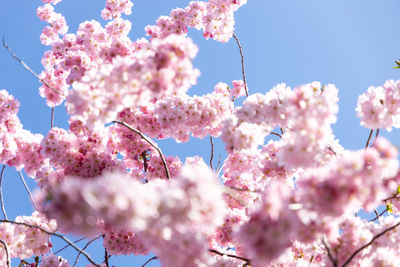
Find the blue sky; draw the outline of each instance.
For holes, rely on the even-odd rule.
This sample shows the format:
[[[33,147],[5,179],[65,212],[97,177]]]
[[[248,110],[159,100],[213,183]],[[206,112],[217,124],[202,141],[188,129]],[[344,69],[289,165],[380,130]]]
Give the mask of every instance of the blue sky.
[[[247,80],[250,93],[265,92],[277,84],[284,82],[292,87],[317,80],[324,84],[333,83],[338,87],[340,99],[338,121],[334,126],[334,133],[346,149],[361,149],[365,144],[369,131],[361,127],[355,111],[358,95],[366,91],[368,87],[382,85],[386,79],[399,79],[400,71],[393,69],[394,61],[400,57],[398,26],[399,0],[378,1],[374,0],[338,0],[332,1],[310,0],[249,0],[236,14],[236,33],[240,40],[244,50]],[[13,50],[38,73],[42,70],[40,61],[44,51],[48,49],[40,44],[39,36],[42,28],[45,24],[36,17],[35,12],[41,1],[0,1],[0,9],[4,12],[0,18],[0,37],[4,37]],[[0,48],[0,89],[5,89],[22,103],[19,114],[24,127],[35,133],[47,134],[50,124],[50,109],[45,106],[45,101],[38,94],[39,82],[13,59],[4,48]],[[197,85],[192,88],[189,94],[204,94],[212,91],[215,84],[221,81],[229,84],[232,80],[241,79],[240,56],[234,39],[224,44],[204,39],[199,31],[190,30],[189,35],[199,47],[199,52],[193,64],[202,71]],[[134,2],[133,14],[127,17],[132,23],[133,27],[130,36],[133,40],[144,36],[144,27],[148,24],[153,24],[160,15],[167,15],[172,8],[187,6],[188,0],[138,0]],[[70,32],[75,33],[80,22],[93,19],[101,21],[100,12],[106,1],[94,0],[65,0],[54,8],[66,17]],[[10,218],[22,214],[29,215],[31,211],[29,199],[14,169],[7,168],[3,187],[6,207]],[[170,140],[159,142],[165,154],[177,155],[181,157],[198,155],[209,158],[209,146],[208,137],[203,140],[193,140],[186,144],[178,144]],[[137,258],[116,257],[111,262],[117,266],[139,266],[149,257]],[[55,126],[67,128],[67,119],[64,105],[56,107]],[[392,133],[383,132],[395,145],[400,146],[400,137],[396,128]],[[97,245],[88,250],[98,260],[104,256]],[[217,154],[223,154],[223,143],[216,142]],[[68,258],[73,260],[77,254],[69,249]],[[85,266],[85,260],[82,256],[78,266]],[[33,189],[34,183],[28,178],[29,186]],[[56,250],[62,243],[55,243]]]

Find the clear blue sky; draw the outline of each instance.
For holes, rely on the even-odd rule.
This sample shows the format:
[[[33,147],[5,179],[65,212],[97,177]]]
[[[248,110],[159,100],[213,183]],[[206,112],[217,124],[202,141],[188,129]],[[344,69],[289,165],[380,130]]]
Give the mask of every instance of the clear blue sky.
[[[400,79],[400,70],[393,69],[395,59],[400,58],[400,38],[398,23],[400,4],[399,0],[338,0],[332,1],[310,0],[250,0],[236,14],[236,33],[242,44],[245,56],[246,71],[250,93],[265,92],[277,84],[284,82],[292,87],[317,80],[324,84],[333,83],[339,88],[340,106],[338,121],[334,127],[334,132],[344,147],[350,149],[358,149],[364,147],[369,131],[361,127],[354,111],[358,95],[364,92],[370,85],[382,85],[386,79]],[[40,1],[29,1],[15,0],[0,2],[2,13],[0,20],[0,37],[4,36],[14,51],[38,73],[42,70],[40,61],[42,55],[48,48],[40,44],[39,37],[43,24],[35,15],[36,8],[40,5]],[[50,110],[38,93],[39,82],[13,59],[4,48],[0,48],[0,89],[6,89],[21,102],[19,116],[26,129],[45,135],[50,125]],[[200,48],[199,53],[193,64],[202,71],[198,83],[188,94],[204,94],[212,91],[215,84],[220,81],[228,83],[235,79],[241,79],[240,57],[234,39],[224,45],[211,40],[205,41],[199,31],[191,30],[188,35],[193,38]],[[138,0],[134,2],[133,14],[127,17],[132,23],[133,27],[130,37],[134,39],[144,37],[144,27],[148,24],[153,24],[160,15],[167,15],[172,8],[186,6],[189,1],[179,0]],[[100,12],[106,2],[101,0],[65,0],[56,6],[56,11],[64,14],[70,28],[69,32],[75,33],[80,22],[93,19],[101,21]],[[31,211],[29,200],[15,170],[6,168],[4,190],[6,208],[11,219],[21,214],[29,215]],[[159,142],[166,154],[185,156],[198,155],[209,158],[208,138],[179,145],[170,140]],[[117,266],[140,266],[148,257],[138,259],[116,257],[111,262]],[[56,107],[55,126],[66,127],[67,118],[63,106]],[[400,139],[399,131],[395,130],[391,133],[381,133],[389,138],[399,147]],[[97,245],[88,250],[96,259],[103,258],[103,252]],[[68,257],[73,263],[76,253],[69,249]],[[219,141],[217,153],[222,153],[223,145]],[[85,260],[82,256],[78,266],[85,266]],[[59,248],[62,244],[57,242],[54,247]],[[34,183],[29,181],[30,188],[34,188]]]

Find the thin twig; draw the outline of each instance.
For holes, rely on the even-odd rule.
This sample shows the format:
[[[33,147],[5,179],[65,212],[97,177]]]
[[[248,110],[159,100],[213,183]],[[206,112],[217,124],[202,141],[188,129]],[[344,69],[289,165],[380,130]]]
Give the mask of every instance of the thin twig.
[[[35,203],[31,193],[28,186],[27,185],[25,180],[23,176],[21,171],[18,171],[20,178],[22,182],[23,183],[26,190],[29,195],[31,201],[33,205],[35,210],[37,210],[37,207]]]
[[[379,214],[378,215],[376,210],[374,210],[376,215],[377,216],[373,219],[369,220],[369,222],[372,222],[378,219],[379,221],[379,219],[384,213],[388,211],[387,208],[384,210]]]
[[[8,249],[7,245],[4,241],[0,239],[0,242],[4,247],[6,254],[6,263],[7,267],[11,267],[10,258],[9,250]]]
[[[109,267],[109,261],[108,261],[110,256],[109,256],[106,248],[104,248],[105,253],[104,258],[105,258],[104,263],[105,263],[107,267]]]
[[[230,254],[223,253],[218,251],[214,249],[208,249],[209,252],[222,256],[225,256],[238,259],[247,262],[245,263],[249,265],[251,264],[251,260],[247,258],[243,257]]]
[[[374,142],[374,144],[379,135],[380,131],[380,130],[378,127],[375,135]]]
[[[55,236],[63,240],[67,243],[77,251],[82,253],[87,259],[89,262],[98,267],[100,267],[100,265],[94,262],[94,261],[87,252],[86,252],[82,250],[74,244],[74,243],[64,236],[60,234],[53,232],[48,231],[40,227],[35,225],[31,225],[23,222],[19,222],[8,220],[0,220],[0,222],[13,224],[20,225],[24,225],[24,226],[37,229],[49,235]]]
[[[331,151],[335,156],[337,155],[335,151],[333,150],[331,146],[327,146],[327,149]]]
[[[12,57],[16,60],[28,71],[33,75],[41,82],[46,86],[51,89],[56,93],[60,95],[62,94],[56,89],[52,87],[43,79],[26,64],[23,60],[18,57],[5,41],[5,37],[3,35],[2,41],[2,45],[8,50]]]
[[[337,260],[333,258],[332,253],[331,255],[331,251],[329,247],[326,243],[324,239],[322,239],[322,242],[326,249],[328,254],[328,256],[332,263],[334,267],[337,267]]]
[[[244,59],[242,48],[242,47],[238,38],[234,32],[233,35],[233,36],[235,39],[239,48],[240,53],[241,57],[242,74],[243,78],[244,85],[245,91],[247,97],[249,96],[248,92],[248,88],[247,88],[245,72]]]
[[[212,170],[214,169],[213,166],[214,148],[214,146],[212,137],[210,136],[211,151],[210,162],[210,166]]]
[[[53,253],[54,254],[56,254],[62,251],[71,245],[68,244],[67,245]],[[73,242],[73,243],[77,243],[85,239],[87,237],[83,237],[79,239]]]
[[[279,134],[275,132],[271,132],[269,133],[277,136],[281,138],[283,137]]]
[[[222,155],[220,155],[219,158],[218,163],[216,169],[218,173],[220,169],[219,170],[220,167]]]
[[[366,149],[369,145],[370,140],[374,130],[372,129],[371,129],[367,142],[365,147]]]
[[[3,165],[0,175],[0,193],[1,209],[5,219],[7,220],[8,218],[7,219],[7,214],[5,210],[3,196],[2,190],[2,186],[3,176],[6,165]]]
[[[371,241],[366,244],[355,251],[345,262],[341,267],[344,267],[349,264],[352,259],[360,252],[364,249],[369,246],[377,239],[383,235],[387,232],[392,230],[396,228],[396,227],[400,225],[400,222],[386,229],[380,233],[374,236],[371,240]]]
[[[75,267],[81,254],[83,253],[81,252],[83,251],[93,242],[103,236],[103,234],[100,235],[94,238],[89,241],[88,242],[82,249],[83,250],[78,253],[78,254],[72,267]]]
[[[152,141],[147,137],[140,131],[134,128],[128,124],[122,121],[113,120],[112,123],[116,123],[122,125],[126,127],[140,136],[153,147],[157,150],[162,161],[165,169],[167,179],[170,179],[170,175],[168,167],[166,161],[160,148]]]
[[[53,128],[54,124],[54,115],[55,109],[53,106],[51,109],[51,128]]]
[[[148,263],[156,259],[159,259],[157,258],[159,257],[155,256],[153,257],[148,260],[142,265],[140,266],[142,267],[146,266]]]

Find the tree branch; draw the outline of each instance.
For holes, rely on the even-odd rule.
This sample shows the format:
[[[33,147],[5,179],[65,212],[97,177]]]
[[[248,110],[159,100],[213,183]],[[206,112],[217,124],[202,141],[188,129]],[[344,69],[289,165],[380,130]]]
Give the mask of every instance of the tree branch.
[[[10,258],[9,250],[8,249],[7,245],[4,241],[0,239],[0,242],[4,247],[6,254],[6,263],[7,267],[11,267]]]
[[[68,243],[67,245],[53,253],[54,254],[56,254],[60,252],[70,246]],[[77,243],[85,239],[87,237],[83,237],[79,239],[73,242],[73,243]]]
[[[140,131],[134,128],[128,124],[122,121],[115,120],[111,122],[114,123],[116,123],[124,126],[134,132],[140,136],[153,147],[157,150],[164,166],[166,174],[167,179],[170,179],[170,175],[168,167],[166,161],[160,148],[152,141],[147,137]]]
[[[4,203],[3,195],[2,190],[2,186],[3,176],[6,165],[3,165],[0,175],[0,193],[1,209],[5,219],[7,220],[8,218],[7,219],[7,214],[5,210]]]
[[[234,32],[233,35],[233,36],[235,39],[239,48],[240,53],[241,57],[242,74],[243,78],[244,85],[245,91],[247,97],[249,96],[248,91],[246,80],[245,72],[244,59],[242,48],[242,47],[238,38]]]
[[[52,87],[43,79],[26,64],[23,60],[18,57],[5,41],[5,37],[3,35],[2,41],[2,45],[8,50],[12,57],[16,60],[28,71],[34,76],[41,82],[46,86],[51,89],[56,93],[60,95],[61,95],[61,92],[60,92],[56,89]]]
[[[400,222],[386,229],[380,233],[374,236],[371,240],[371,241],[366,244],[358,249],[354,252],[353,253],[345,262],[341,267],[344,267],[349,264],[352,259],[360,252],[364,249],[371,245],[374,241],[389,231],[393,230],[394,229],[398,226],[400,225]]]
[[[241,260],[246,262],[247,263],[245,264],[250,266],[251,262],[251,260],[247,258],[243,257],[230,254],[223,253],[218,251],[214,249],[209,249],[208,251],[215,254],[222,256],[225,256]]]
[[[55,109],[53,106],[51,109],[51,128],[53,128],[54,124],[54,115]]]
[[[13,224],[20,225],[24,225],[24,226],[37,229],[49,235],[55,236],[61,239],[67,243],[77,251],[84,255],[90,263],[91,263],[95,266],[100,267],[100,265],[94,262],[94,261],[87,252],[86,252],[82,250],[78,247],[71,241],[67,238],[60,234],[53,232],[51,232],[40,227],[35,225],[31,225],[23,222],[19,222],[8,220],[0,220],[0,222]]]
[[[211,153],[210,158],[210,165],[211,169],[214,169],[213,166],[214,148],[213,140],[210,134]]]
[[[28,194],[33,205],[35,210],[37,210],[37,207],[34,201],[31,193],[28,186],[27,185],[25,180],[23,176],[21,171],[18,171],[20,178]]]
[[[148,263],[156,259],[159,259],[157,258],[159,257],[155,256],[153,257],[148,260],[142,265],[141,266],[141,267],[145,267]]]
[[[337,267],[337,260],[333,258],[332,253],[331,255],[331,251],[329,247],[326,243],[324,239],[322,239],[322,242],[325,247],[326,251],[327,249],[328,256],[332,263],[334,267]]]
[[[103,236],[103,234],[100,235],[94,238],[89,241],[88,242],[82,249],[83,252],[92,242],[93,242]],[[81,250],[78,254],[72,267],[75,267],[81,254],[82,254]]]
[[[366,149],[369,145],[370,140],[373,132],[375,130],[371,129],[367,142],[365,146]]]

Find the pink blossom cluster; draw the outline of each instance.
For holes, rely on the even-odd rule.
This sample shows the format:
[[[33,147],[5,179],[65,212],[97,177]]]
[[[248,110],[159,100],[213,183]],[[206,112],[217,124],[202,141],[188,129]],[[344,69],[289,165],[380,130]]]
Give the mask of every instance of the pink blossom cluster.
[[[162,16],[156,21],[156,25],[146,27],[147,34],[154,38],[164,38],[172,34],[186,34],[188,31],[188,27],[202,30],[205,38],[212,38],[221,42],[227,42],[232,37],[234,29],[234,13],[242,5],[246,4],[247,0],[234,1],[230,0],[209,0],[208,2],[198,1],[191,1],[188,6],[183,9],[179,8],[172,10],[169,16]]]
[[[375,87],[369,87],[365,93],[359,96],[356,110],[358,115],[361,119],[361,125],[371,129],[383,128],[391,131],[392,127],[400,128],[400,80],[395,81],[393,80],[387,80],[383,86]]]
[[[224,185],[234,190],[230,190],[224,194],[225,200],[231,208],[238,208],[240,209],[249,207],[253,202],[259,198],[266,185],[273,180],[278,180],[289,185],[290,183],[289,179],[293,177],[294,173],[285,169],[283,166],[279,165],[277,154],[280,148],[278,142],[270,140],[262,149],[256,151],[255,153],[243,151],[239,153],[231,153],[225,161],[223,175]]]
[[[255,266],[267,266],[287,249],[292,245],[293,241],[300,237],[296,234],[303,226],[296,212],[288,208],[291,201],[292,190],[280,182],[275,181],[270,184],[263,194],[262,201],[259,206],[250,215],[250,219],[242,225],[237,233],[237,238],[239,242],[241,250],[249,256]]]
[[[107,226],[103,231],[104,236],[103,241],[103,245],[109,254],[114,255],[132,255],[130,254],[139,255],[146,255],[151,252],[146,248],[141,240],[132,231],[124,229],[115,229],[111,226]]]
[[[42,0],[43,3],[49,3],[55,5],[62,1],[63,0]]]
[[[50,26],[45,26],[40,37],[42,44],[47,45],[51,45],[59,40],[59,35],[63,35],[67,33],[68,27],[65,19],[63,15],[54,11],[54,7],[48,3],[39,7],[37,10],[37,15],[39,19],[46,22],[50,24]],[[58,2],[53,0],[52,2]]]
[[[132,12],[133,3],[129,0],[106,0],[106,7],[102,10],[101,15],[103,19],[108,20],[118,18],[120,17],[122,13],[124,13],[129,16]]]
[[[109,138],[107,129],[88,130],[80,121],[72,121],[70,131],[55,127],[51,129],[41,143],[41,151],[42,155],[50,160],[50,165],[60,172],[65,176],[93,177],[100,175],[105,170],[114,169],[121,165],[120,161],[116,157],[116,153],[108,148],[107,141]]]
[[[43,137],[41,134],[34,134],[22,128],[23,127],[17,115],[19,107],[19,102],[16,100],[4,90],[0,90],[0,130],[1,128],[0,137],[0,162],[16,168],[20,170],[24,167],[27,174],[33,177],[38,170],[45,164],[45,159],[41,156],[40,151],[41,150],[40,143]]]
[[[330,143],[334,142],[331,126],[336,120],[338,92],[334,85],[327,85],[322,87],[319,82],[309,84],[297,87],[292,91],[283,84],[276,86],[265,95],[257,94],[250,96],[237,111],[235,115],[226,121],[222,133],[222,138],[226,144],[226,148],[228,152],[245,150],[254,151],[264,143],[264,139],[274,127],[281,127],[285,131],[280,142],[281,148],[277,155],[280,164],[289,169],[301,167],[315,166],[318,162],[322,162],[326,155]]]
[[[165,168],[157,150],[136,133],[135,133],[123,126],[119,125],[109,126],[110,132],[110,137],[107,146],[110,151],[118,151],[123,157],[123,163],[125,167],[130,169],[132,175],[137,177],[140,180],[148,180],[166,178]],[[179,171],[182,166],[182,163],[178,157],[169,156],[165,158],[171,176],[175,176]],[[132,123],[130,115],[132,113],[124,111],[120,113],[120,119],[121,119],[134,127],[137,125]]]
[[[72,90],[67,99],[67,110],[73,119],[79,119],[88,125],[104,123],[115,119],[117,113],[127,107],[143,104],[153,101],[157,98],[161,98],[173,94],[178,94],[186,92],[191,85],[195,84],[197,78],[199,74],[198,70],[193,68],[191,61],[197,52],[197,48],[190,39],[183,37],[175,36],[171,36],[165,39],[152,41],[144,51],[134,54],[131,57],[117,58],[110,64],[104,64],[98,69],[92,69],[86,72],[85,75],[80,82],[75,82]]]
[[[384,139],[378,138],[373,147],[363,151],[353,152],[346,152],[341,156],[333,159],[325,166],[314,169],[310,169],[301,175],[297,184],[302,192],[301,201],[306,209],[314,211],[319,215],[338,217],[347,212],[354,211],[361,207],[365,209],[370,210],[386,197],[396,191],[398,181],[392,179],[397,173],[398,168],[397,151],[389,142]]]
[[[146,105],[133,108],[125,109],[119,113],[117,119],[125,122],[153,138],[163,139],[166,138],[172,138],[179,142],[188,142],[191,135],[195,137],[202,138],[209,134],[216,137],[220,135],[223,121],[225,117],[233,112],[233,104],[229,96],[229,86],[224,83],[218,83],[211,94],[200,96],[189,96],[185,94],[181,94],[160,99],[153,105]],[[136,145],[135,151],[135,155],[139,154],[144,151],[146,147]],[[124,130],[123,132],[141,142],[145,142],[137,137],[133,137],[131,132]],[[122,146],[118,151],[125,150]],[[133,152],[132,148],[128,150]]]
[[[70,267],[70,265],[66,260],[61,257],[54,254],[50,254],[45,256],[41,259],[40,267]]]
[[[34,255],[38,256],[43,255],[48,253],[52,247],[52,244],[49,240],[49,235],[38,229],[18,224],[5,223],[0,223],[0,239],[6,243],[11,258],[28,259]],[[37,226],[50,232],[56,231],[57,225],[55,220],[49,220],[42,214],[36,211],[30,216],[19,216],[14,220],[17,222]],[[0,250],[0,258],[1,266],[5,266],[6,254],[2,244]]]
[[[0,148],[0,162],[4,163],[16,156],[17,150],[17,145],[13,136],[17,132],[22,128],[21,124],[17,115],[19,107],[19,101],[15,100],[13,96],[9,95],[6,90],[1,90],[0,93],[0,141],[1,139]]]
[[[203,96],[196,96],[190,97],[186,95],[179,95],[162,99],[156,102],[154,113],[161,127],[162,136],[167,137],[171,137],[180,142],[188,142],[190,137],[191,132],[193,137],[203,138],[207,135],[215,136],[219,136],[221,132],[223,120],[225,117],[233,112],[233,104],[229,97],[229,85],[222,83],[218,83],[215,87],[214,92]]]
[[[94,235],[98,230],[100,220],[106,226],[112,226],[115,231],[120,231],[124,229],[132,229],[137,237],[144,241],[144,246],[156,252],[164,266],[181,266],[204,262],[210,259],[207,248],[207,239],[222,222],[224,214],[224,203],[222,199],[221,190],[214,175],[199,158],[189,159],[178,175],[168,182],[158,180],[145,184],[140,183],[120,172],[106,173],[90,181],[72,177],[65,179],[56,187],[48,188],[47,193],[41,192],[36,198],[42,202],[48,201],[44,211],[50,217],[63,222],[60,226],[62,231],[88,235]],[[138,248],[143,254],[146,250]],[[110,247],[116,243],[111,242]]]

